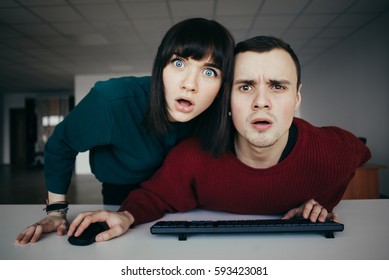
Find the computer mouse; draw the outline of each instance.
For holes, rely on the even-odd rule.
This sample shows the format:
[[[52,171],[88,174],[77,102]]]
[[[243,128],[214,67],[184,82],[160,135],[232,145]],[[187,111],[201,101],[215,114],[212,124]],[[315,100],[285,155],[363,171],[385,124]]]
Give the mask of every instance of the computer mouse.
[[[89,225],[83,232],[80,236],[76,237],[74,235],[69,237],[68,240],[72,245],[80,246],[84,246],[89,245],[95,242],[95,239],[98,234],[109,229],[109,226],[104,222],[97,222]]]

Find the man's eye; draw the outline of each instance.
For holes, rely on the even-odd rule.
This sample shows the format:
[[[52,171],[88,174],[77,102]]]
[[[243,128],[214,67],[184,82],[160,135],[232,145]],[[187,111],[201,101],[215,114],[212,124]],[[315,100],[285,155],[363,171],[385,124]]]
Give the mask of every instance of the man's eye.
[[[217,76],[216,70],[215,72],[213,69],[205,69],[203,73],[207,76],[212,77]]]
[[[273,89],[277,90],[281,90],[285,89],[285,87],[281,85],[273,85]]]
[[[176,58],[172,60],[173,65],[179,68],[182,68],[184,66],[184,62],[180,59]]]
[[[239,88],[241,91],[249,91],[251,88],[252,87],[248,85],[244,85]]]

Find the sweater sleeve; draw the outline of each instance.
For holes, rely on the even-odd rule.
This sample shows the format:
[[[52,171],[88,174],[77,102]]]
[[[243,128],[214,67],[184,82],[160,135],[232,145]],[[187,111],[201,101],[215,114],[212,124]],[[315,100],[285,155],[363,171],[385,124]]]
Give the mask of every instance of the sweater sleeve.
[[[342,145],[347,148],[348,153],[347,155],[349,164],[351,168],[355,169],[366,163],[371,157],[371,152],[369,148],[358,138],[352,133],[340,128],[330,127],[338,136],[342,142]]]
[[[371,151],[364,143],[353,134],[347,131],[337,127],[327,127],[326,129],[333,132],[332,137],[336,139],[339,143],[338,145],[343,148],[338,154],[334,153],[334,155],[339,163],[339,170],[341,170],[341,178],[338,185],[335,185],[322,193],[320,197],[317,197],[317,201],[319,202],[331,213],[341,200],[350,182],[354,177],[356,169],[366,163],[371,157]]]
[[[66,194],[70,183],[77,153],[86,151],[94,147],[108,143],[111,135],[111,120],[102,98],[98,91],[92,89],[90,93],[71,111],[61,123],[57,125],[45,146],[44,152],[45,160],[45,176],[47,189],[52,192],[62,194]]]
[[[142,183],[141,188],[131,192],[122,204],[119,211],[127,210],[134,216],[135,220],[134,225],[150,222],[159,219],[166,213],[184,212],[196,208],[197,204],[195,187],[196,183],[194,177],[197,167],[196,154],[194,146],[189,145],[194,141],[184,141],[178,145],[169,153],[160,169],[156,172],[152,178]]]

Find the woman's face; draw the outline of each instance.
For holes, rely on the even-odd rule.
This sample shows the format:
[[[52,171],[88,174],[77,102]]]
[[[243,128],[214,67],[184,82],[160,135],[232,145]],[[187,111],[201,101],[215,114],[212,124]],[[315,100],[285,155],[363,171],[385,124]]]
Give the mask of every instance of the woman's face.
[[[191,120],[199,115],[207,109],[211,105],[220,89],[222,81],[222,74],[220,69],[218,69],[211,59],[207,58],[199,61],[189,58],[183,58],[176,55],[173,55],[169,62],[165,67],[163,71],[163,78],[165,97],[168,108],[169,120],[173,122],[186,122]]]

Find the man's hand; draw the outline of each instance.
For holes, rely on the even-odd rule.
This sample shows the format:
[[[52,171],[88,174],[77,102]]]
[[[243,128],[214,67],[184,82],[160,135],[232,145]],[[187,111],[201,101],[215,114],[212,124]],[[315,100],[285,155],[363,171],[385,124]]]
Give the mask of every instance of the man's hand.
[[[122,235],[129,230],[130,226],[134,223],[134,218],[129,212],[125,211],[120,212],[116,212],[105,210],[100,210],[92,212],[84,212],[79,214],[74,220],[69,227],[68,236],[72,236],[73,235],[77,237],[91,224],[97,222],[106,222],[110,229],[101,233],[96,236],[96,242],[106,241],[118,236]]]
[[[289,219],[295,217],[302,217],[306,219],[310,219],[312,222],[321,221],[319,222],[324,222],[328,219],[336,222],[340,221],[338,215],[334,213],[330,213],[317,202],[313,199],[311,199],[301,205],[300,207],[292,209],[289,211],[284,215],[283,219]]]
[[[53,213],[48,215],[44,218],[36,223],[29,226],[20,233],[16,238],[15,242],[22,244],[33,243],[37,242],[41,237],[43,233],[47,233],[56,231],[58,235],[65,235],[68,225],[65,214]]]

